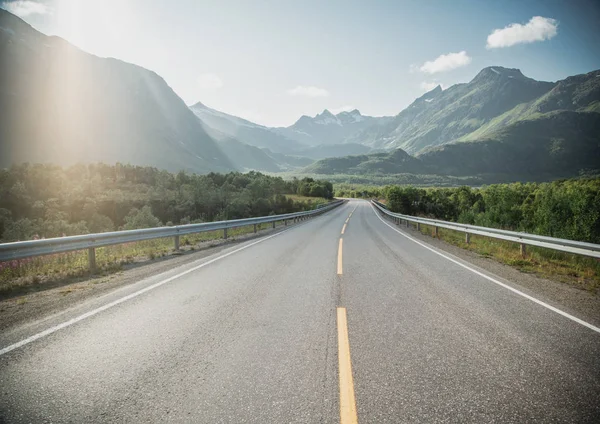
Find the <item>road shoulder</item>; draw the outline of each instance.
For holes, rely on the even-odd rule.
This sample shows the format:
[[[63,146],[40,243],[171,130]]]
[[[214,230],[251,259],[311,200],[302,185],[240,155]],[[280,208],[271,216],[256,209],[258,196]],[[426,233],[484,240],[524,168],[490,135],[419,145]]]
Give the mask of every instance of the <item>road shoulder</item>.
[[[228,239],[213,240],[201,243],[193,249],[151,260],[149,259],[123,266],[123,270],[107,275],[96,275],[49,289],[24,294],[16,297],[0,300],[0,331],[4,332],[17,327],[25,327],[30,323],[37,323],[82,305],[90,301],[99,299],[125,287],[149,278],[192,263],[238,246],[246,242],[283,231],[286,227],[274,229],[268,229],[261,231],[257,234],[247,234]]]
[[[533,274],[523,272],[508,265],[500,263],[492,258],[485,257],[474,252],[460,248],[444,241],[424,234],[411,227],[397,226],[386,220],[387,223],[409,236],[471,265],[486,273],[500,277],[505,283],[523,292],[561,309],[596,326],[600,326],[600,296],[589,291],[584,290],[559,281],[539,277]]]

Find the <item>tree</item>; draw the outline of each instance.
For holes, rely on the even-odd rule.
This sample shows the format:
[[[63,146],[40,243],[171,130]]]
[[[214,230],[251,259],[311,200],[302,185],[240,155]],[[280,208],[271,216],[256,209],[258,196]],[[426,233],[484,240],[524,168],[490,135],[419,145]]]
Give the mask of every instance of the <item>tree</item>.
[[[124,229],[128,230],[133,229],[149,228],[161,226],[162,224],[160,220],[152,214],[151,207],[146,205],[141,209],[133,208],[125,218],[125,222]]]
[[[88,224],[88,228],[91,233],[99,233],[111,231],[114,231],[114,224],[110,218],[104,215],[99,214],[95,212],[90,219]]]

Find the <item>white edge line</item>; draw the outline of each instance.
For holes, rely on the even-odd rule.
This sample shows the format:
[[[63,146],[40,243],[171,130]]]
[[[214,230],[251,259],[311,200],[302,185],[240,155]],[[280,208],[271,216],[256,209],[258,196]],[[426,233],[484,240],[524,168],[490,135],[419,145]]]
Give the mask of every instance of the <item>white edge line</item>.
[[[386,225],[401,235],[440,256],[486,279],[511,291],[554,312],[559,314],[600,334],[600,328],[578,318],[563,311],[540,300],[518,290],[464,264],[448,256],[402,232],[383,220],[383,219],[371,203],[371,206],[376,216]]]
[[[233,254],[280,235],[292,229],[297,228],[297,225],[275,234],[271,235],[241,247],[237,249],[217,257],[159,282],[104,305],[86,313],[78,316],[70,320],[61,323],[4,348],[0,349],[0,356],[18,348],[26,345],[90,317],[132,299],[181,277]]]

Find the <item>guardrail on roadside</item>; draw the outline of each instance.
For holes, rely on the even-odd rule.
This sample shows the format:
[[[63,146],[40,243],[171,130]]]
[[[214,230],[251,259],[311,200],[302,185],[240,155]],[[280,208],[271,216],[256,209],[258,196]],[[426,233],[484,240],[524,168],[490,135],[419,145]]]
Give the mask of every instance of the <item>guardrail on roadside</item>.
[[[596,244],[525,233],[471,225],[405,215],[389,211],[385,205],[375,200],[371,200],[372,204],[385,216],[393,220],[399,226],[403,220],[408,228],[411,222],[416,224],[418,231],[421,224],[432,226],[434,227],[434,235],[438,236],[438,228],[444,228],[465,233],[465,242],[469,244],[471,235],[478,235],[515,242],[520,244],[521,254],[525,257],[527,245],[536,246],[569,253],[597,258],[600,258],[600,245]]]
[[[0,262],[39,256],[88,249],[89,268],[92,272],[96,269],[95,249],[99,247],[160,238],[173,237],[175,250],[179,250],[179,238],[183,235],[219,230],[223,230],[223,236],[226,240],[228,229],[233,228],[254,225],[254,232],[256,233],[258,224],[272,223],[274,229],[277,222],[282,221],[287,226],[289,221],[298,222],[324,213],[342,204],[344,200],[338,200],[318,209],[307,211],[285,214],[242,219],[164,227],[130,230],[91,234],[6,243],[0,244]]]

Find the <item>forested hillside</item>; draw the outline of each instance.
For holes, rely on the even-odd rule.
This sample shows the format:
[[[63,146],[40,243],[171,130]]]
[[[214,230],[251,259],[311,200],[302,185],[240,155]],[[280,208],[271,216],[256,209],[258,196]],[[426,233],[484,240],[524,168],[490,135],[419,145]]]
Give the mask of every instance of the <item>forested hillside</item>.
[[[578,176],[582,173],[600,171],[600,113],[588,112],[558,111],[548,113],[529,119],[523,120],[488,134],[479,141],[453,143],[430,149],[417,156],[430,173],[445,175],[511,175],[520,177],[523,181],[538,180],[550,180],[554,178]]]
[[[182,172],[175,174],[153,168],[118,164],[114,166],[102,164],[78,165],[66,168],[50,165],[29,165],[25,164],[0,171],[0,239],[4,241],[25,240],[37,237],[51,237],[126,229],[140,228],[287,213],[312,208],[312,204],[287,199],[286,194],[332,198],[333,191],[331,183],[308,178],[289,181],[255,172],[199,175]]]
[[[496,184],[477,189],[467,187],[449,188],[431,188],[423,189],[412,187],[388,186],[384,188],[374,188],[363,194],[375,197],[386,197],[389,209],[404,214],[423,216],[464,223],[526,232],[594,243],[600,243],[600,178],[595,179],[577,179],[557,181],[550,183],[532,183]],[[347,195],[347,192],[337,192],[336,195]]]

